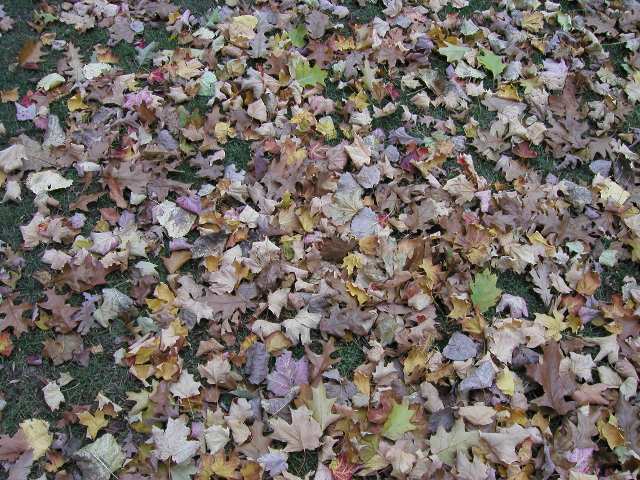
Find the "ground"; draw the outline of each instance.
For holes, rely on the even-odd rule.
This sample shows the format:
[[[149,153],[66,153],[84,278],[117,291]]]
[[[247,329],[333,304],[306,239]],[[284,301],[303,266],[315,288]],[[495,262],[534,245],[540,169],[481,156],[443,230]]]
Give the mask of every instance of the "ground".
[[[93,330],[84,343],[102,347],[102,353],[92,356],[85,369],[74,364],[52,365],[31,365],[28,358],[41,350],[43,341],[51,337],[50,332],[42,331],[21,336],[15,343],[15,353],[7,360],[1,360],[0,385],[13,385],[5,400],[14,406],[0,417],[0,432],[13,434],[24,419],[36,417],[55,422],[58,418],[43,402],[42,396],[29,394],[41,390],[45,378],[57,378],[62,372],[69,372],[76,380],[62,390],[69,404],[91,403],[98,391],[102,391],[117,403],[124,402],[127,390],[135,388],[125,368],[114,366],[112,355],[120,346],[119,336],[125,333],[123,324],[117,321],[108,329]],[[17,250],[22,240],[19,228],[30,220],[34,213],[33,196],[27,193],[20,204],[0,203],[1,239]],[[18,87],[21,96],[33,89],[43,72],[54,71],[60,54],[49,53],[36,71],[17,68],[0,76],[0,90]],[[42,300],[43,294],[39,282],[30,275],[39,268],[42,249],[38,248],[25,253],[26,267],[17,289],[22,299],[31,302]],[[544,311],[544,306],[526,278],[508,272],[499,276],[498,286],[506,292],[525,297],[531,314]],[[26,22],[20,20],[12,30],[1,37],[0,61],[4,66],[13,64],[25,40],[33,36],[33,31]],[[0,137],[0,149],[5,148],[11,138],[21,133],[42,137],[28,122],[16,122],[13,103],[1,103],[0,119],[7,132]],[[354,339],[337,345],[338,368],[347,378],[364,359],[361,341]],[[605,271],[603,284],[597,296],[604,300],[620,289],[624,276],[631,275],[640,280],[638,263]],[[79,35],[71,29],[57,26],[55,30],[58,38],[73,42],[83,50],[90,51],[96,43],[106,42],[108,36],[98,28]],[[235,164],[239,170],[246,167],[249,154],[248,142],[233,139],[225,148],[227,162]],[[40,3],[32,0],[4,1],[6,14],[18,19],[31,18]],[[359,22],[369,22],[384,8],[379,0],[360,7],[355,2],[346,4],[352,9],[351,20]],[[291,472],[301,475],[315,468],[317,454],[307,452],[290,456]],[[542,148],[532,163],[542,176],[556,172],[557,160]],[[135,49],[121,41],[113,50],[125,70],[135,70]],[[145,29],[145,40],[158,42],[167,49],[177,44],[161,27]],[[202,0],[176,0],[173,2],[198,13],[205,13],[213,2]],[[470,109],[471,115],[484,127],[494,115],[478,103]],[[469,17],[474,11],[488,8],[493,2],[485,0],[473,0],[458,13]],[[60,208],[64,213],[79,191],[66,190],[53,196],[60,202]],[[402,126],[398,114],[378,120],[374,126],[390,130]],[[640,107],[636,106],[622,127],[627,131],[640,127]],[[578,182],[590,180],[590,173],[581,169],[558,173]],[[489,166],[478,162],[476,166],[481,174],[495,182],[504,179]],[[64,98],[51,108],[63,121],[68,116],[66,102]],[[176,178],[184,181],[197,180],[191,167],[185,164]],[[446,165],[450,178],[459,173],[459,167],[453,163]],[[196,361],[187,357],[198,347],[194,329],[193,348],[186,352],[185,362]],[[580,7],[574,2],[562,1],[562,8],[567,11]],[[331,97],[344,95],[344,91],[332,90],[328,84],[326,96]],[[111,285],[121,285],[123,276],[111,275]],[[205,107],[193,102],[186,106],[192,112]],[[108,200],[101,200],[99,207],[113,206]],[[98,217],[89,215],[89,229]],[[403,91],[402,97],[406,102],[412,93]],[[445,8],[441,16],[449,13]]]

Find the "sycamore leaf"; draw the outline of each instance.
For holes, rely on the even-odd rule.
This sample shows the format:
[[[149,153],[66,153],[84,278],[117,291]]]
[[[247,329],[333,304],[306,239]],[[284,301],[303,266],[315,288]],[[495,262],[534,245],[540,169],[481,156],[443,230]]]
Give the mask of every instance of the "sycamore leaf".
[[[311,67],[309,63],[305,61],[299,61],[295,66],[295,78],[302,87],[320,85],[324,85],[324,82],[327,76],[327,72],[322,70],[321,68],[316,65]]]
[[[496,287],[497,280],[497,276],[487,269],[482,272],[476,274],[471,286],[471,298],[475,306],[483,313],[496,304],[502,292],[502,290]]]
[[[479,440],[478,431],[466,432],[463,420],[458,419],[451,430],[448,433],[441,424],[438,428],[437,433],[430,438],[430,445],[431,453],[438,456],[440,460],[448,465],[454,465],[458,452],[466,453],[467,450]]]
[[[271,420],[271,424],[274,431],[272,437],[277,440],[288,443],[284,450],[287,452],[295,452],[305,450],[314,450],[320,446],[320,438],[322,435],[322,429],[320,425],[312,416],[312,412],[304,406],[291,411],[292,422],[289,425],[285,420],[278,418]]]
[[[400,439],[404,433],[414,430],[417,427],[410,422],[416,411],[410,409],[408,403],[403,401],[401,404],[395,403],[383,426],[382,433],[383,436],[394,441]]]
[[[479,63],[492,73],[493,77],[495,78],[501,74],[505,70],[506,66],[502,62],[501,57],[496,55],[492,52],[487,50],[483,50],[481,54],[477,58]]]

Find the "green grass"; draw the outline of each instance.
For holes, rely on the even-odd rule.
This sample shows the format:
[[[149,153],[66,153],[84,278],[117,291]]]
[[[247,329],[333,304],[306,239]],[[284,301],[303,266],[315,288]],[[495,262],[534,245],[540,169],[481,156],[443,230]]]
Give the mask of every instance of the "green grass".
[[[362,364],[366,358],[362,347],[356,339],[349,342],[341,342],[337,347],[332,357],[339,358],[339,362],[335,366],[343,377],[351,379],[356,368]]]
[[[533,290],[534,286],[528,279],[526,275],[521,275],[510,271],[498,272],[497,286],[505,293],[521,297],[525,300],[528,308],[529,318],[533,318],[535,313],[546,313],[547,309],[541,299]]]
[[[90,354],[88,367],[82,367],[75,363],[68,362],[57,367],[45,358],[41,366],[31,366],[26,363],[29,356],[42,356],[43,342],[54,337],[52,333],[39,330],[31,331],[14,341],[14,351],[11,357],[3,361],[0,371],[0,382],[8,405],[0,415],[0,431],[12,434],[18,429],[19,423],[30,418],[39,418],[47,420],[52,423],[61,419],[64,411],[75,405],[94,404],[97,393],[101,392],[115,402],[121,404],[126,400],[126,391],[140,388],[129,374],[128,369],[114,364],[113,354],[120,346],[117,342],[118,338],[126,334],[126,327],[118,320],[113,322],[111,329],[96,328],[83,338],[85,348],[101,345],[104,351],[98,354]],[[75,380],[61,388],[66,401],[57,412],[52,412],[46,404],[41,389],[47,381],[57,380],[62,372],[68,372]]]
[[[614,293],[621,293],[625,277],[632,277],[636,279],[636,281],[640,282],[640,263],[628,261],[622,261],[613,267],[605,267],[603,272],[601,274],[601,285],[595,293],[595,297],[599,300],[608,301]]]
[[[304,478],[306,474],[310,473],[316,469],[318,464],[318,456],[317,451],[306,451],[290,453],[288,459],[288,471],[299,477]]]
[[[235,138],[230,140],[224,145],[225,155],[225,165],[234,164],[238,170],[246,170],[248,165],[251,160],[251,154],[250,143],[251,142]]]

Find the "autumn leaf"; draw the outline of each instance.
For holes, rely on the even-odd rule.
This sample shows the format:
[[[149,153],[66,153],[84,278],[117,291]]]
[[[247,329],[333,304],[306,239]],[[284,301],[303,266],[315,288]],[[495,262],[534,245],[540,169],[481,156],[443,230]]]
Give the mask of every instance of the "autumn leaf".
[[[97,410],[93,415],[88,411],[84,411],[77,414],[78,419],[80,424],[87,427],[86,437],[93,440],[96,438],[99,431],[107,426],[109,422],[105,417],[105,413],[101,410]]]
[[[199,441],[187,440],[190,430],[183,419],[179,418],[178,419],[168,418],[165,431],[153,425],[152,432],[152,436],[155,446],[154,452],[160,460],[167,460],[170,458],[175,462],[179,464],[193,457],[199,448],[200,444]]]
[[[576,402],[567,402],[564,397],[569,395],[576,389],[576,384],[572,377],[560,370],[560,364],[563,357],[559,344],[554,341],[547,344],[543,347],[543,351],[542,362],[535,365],[529,365],[526,373],[542,386],[545,394],[532,402],[541,406],[552,408],[559,414],[563,415],[574,408]]]
[[[487,269],[482,272],[476,274],[473,281],[470,286],[471,290],[471,298],[474,304],[482,314],[488,310],[488,309],[497,304],[501,294],[503,291],[496,287],[497,280],[497,276]]]
[[[0,335],[0,355],[4,357],[9,357],[13,350],[13,343],[10,335],[6,332],[2,332]]]
[[[28,38],[23,45],[18,55],[18,62],[20,66],[26,69],[36,70],[43,54],[41,50],[42,46],[42,42]]]
[[[451,430],[447,432],[442,425],[438,427],[436,434],[429,439],[431,453],[437,456],[442,462],[448,465],[454,465],[457,456],[466,454],[466,451],[478,441],[479,435],[477,431],[473,431],[467,432],[463,421],[458,419],[454,424]]]
[[[394,441],[400,439],[404,433],[414,430],[417,427],[411,423],[411,420],[415,414],[415,411],[409,408],[409,405],[405,402],[400,403],[394,403],[394,404],[388,417],[383,426],[382,432],[383,436]]]
[[[11,327],[15,336],[19,337],[24,333],[28,331],[28,325],[22,315],[32,307],[26,303],[14,304],[12,298],[7,298],[0,300],[0,314],[5,315],[0,322],[0,331],[3,331]]]
[[[304,61],[299,61],[295,66],[295,78],[302,87],[320,85],[324,85],[324,82],[327,76],[327,72],[324,71],[316,65],[311,67],[309,63]]]
[[[458,45],[450,43],[445,41],[445,47],[438,48],[438,52],[446,57],[447,61],[451,63],[457,61],[462,60],[467,53],[471,51],[470,48],[463,45]]]
[[[314,419],[310,410],[303,406],[299,408],[291,410],[292,423],[290,424],[280,418],[271,419],[271,424],[274,431],[272,435],[274,439],[284,442],[287,444],[284,450],[287,452],[295,452],[305,450],[314,450],[320,446],[320,438],[322,434],[322,429],[320,424]]]
[[[498,77],[504,70],[506,67],[502,62],[501,57],[497,56],[493,52],[486,50],[482,50],[482,52],[477,58],[479,63],[492,73],[494,78]]]
[[[311,409],[313,417],[319,424],[322,431],[323,431],[332,423],[339,419],[340,415],[332,413],[332,408],[336,400],[327,398],[326,390],[324,384],[320,382],[320,385],[316,387],[312,387],[312,400],[306,404]]]

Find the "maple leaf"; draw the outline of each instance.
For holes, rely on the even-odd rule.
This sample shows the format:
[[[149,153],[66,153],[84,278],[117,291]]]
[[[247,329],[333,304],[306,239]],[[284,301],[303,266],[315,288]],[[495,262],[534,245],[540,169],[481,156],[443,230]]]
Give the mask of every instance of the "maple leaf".
[[[390,413],[385,422],[382,429],[382,435],[385,437],[395,441],[401,438],[404,433],[414,430],[417,427],[411,423],[411,420],[415,414],[414,410],[410,409],[407,402],[403,401],[402,403],[394,403]]]
[[[501,57],[497,56],[493,52],[483,49],[481,54],[477,58],[478,62],[488,70],[491,72],[494,78],[498,77],[502,73],[506,67],[502,62]]]
[[[327,398],[326,391],[324,384],[320,383],[317,387],[312,387],[312,398],[310,402],[307,402],[307,406],[311,409],[314,418],[320,425],[322,432],[332,423],[339,419],[341,415],[333,414],[332,412],[332,408],[336,400]]]
[[[437,455],[440,460],[446,464],[451,466],[455,464],[457,453],[466,454],[467,450],[478,441],[479,435],[478,431],[466,432],[463,419],[457,419],[449,433],[441,424],[435,434],[429,439],[431,454]]]
[[[561,312],[554,310],[551,316],[545,314],[537,313],[535,315],[535,323],[538,323],[544,326],[545,330],[545,336],[555,341],[560,341],[562,338],[562,332],[568,328],[570,324],[564,321],[564,316]]]
[[[286,395],[294,386],[308,384],[308,364],[306,358],[298,360],[293,359],[292,351],[286,351],[276,359],[275,370],[270,373],[267,378],[268,382],[268,389],[276,395]]]
[[[210,307],[213,313],[218,313],[222,314],[222,317],[226,319],[231,317],[236,311],[243,313],[254,304],[251,301],[244,297],[239,295],[221,294],[207,294],[203,302],[209,307]]]
[[[452,63],[450,62],[458,61],[463,59],[464,55],[471,51],[471,49],[463,45],[456,45],[445,41],[445,47],[438,48],[438,52],[442,55],[446,56],[447,62]]]
[[[298,48],[304,47],[305,43],[305,38],[307,35],[307,31],[304,25],[301,24],[296,27],[288,31],[288,35],[291,41],[292,45]]]
[[[527,366],[527,374],[542,386],[545,394],[532,402],[537,405],[553,408],[558,414],[563,415],[572,410],[575,406],[575,402],[567,402],[564,397],[571,394],[576,388],[576,384],[572,377],[567,373],[560,370],[560,364],[563,357],[558,343],[554,341],[547,344],[543,347],[543,354],[540,358],[542,363]]]
[[[295,66],[295,79],[303,88],[308,86],[323,85],[328,73],[316,65],[311,67],[309,63],[305,61],[299,61]]]
[[[201,459],[199,471],[196,480],[208,480],[215,476],[221,477],[227,479],[232,479],[241,478],[240,473],[236,471],[240,465],[240,461],[237,456],[233,455],[226,459],[224,453],[221,452],[215,455],[204,455]]]
[[[296,344],[301,343],[305,345],[311,342],[310,334],[310,330],[317,328],[321,318],[320,313],[310,313],[306,309],[301,311],[293,318],[283,321],[282,324],[285,327],[287,336]]]
[[[497,280],[497,276],[487,269],[482,272],[476,274],[473,281],[470,286],[471,290],[471,299],[480,312],[483,313],[496,304],[502,292],[502,290],[496,287]]]
[[[0,314],[4,315],[4,318],[0,322],[0,331],[3,331],[10,327],[12,328],[15,336],[20,337],[23,333],[27,332],[29,327],[27,322],[22,318],[23,314],[32,307],[28,303],[14,304],[12,298],[5,298],[0,305]]]
[[[152,432],[152,437],[156,447],[154,451],[155,455],[161,460],[166,460],[170,458],[175,462],[179,464],[188,460],[194,456],[199,448],[201,442],[187,440],[190,430],[182,418],[174,419],[169,417],[165,431],[153,425]]]
[[[105,413],[101,410],[97,410],[94,415],[88,411],[84,411],[77,414],[78,419],[80,424],[87,427],[87,431],[86,434],[87,438],[94,440],[100,430],[107,426],[109,422],[105,417]]]
[[[322,429],[320,425],[312,416],[312,412],[304,406],[291,411],[292,422],[289,425],[285,420],[278,418],[271,420],[271,424],[274,431],[272,435],[273,438],[287,443],[284,450],[287,452],[295,452],[305,450],[314,450],[320,446],[320,438],[322,434]]]
[[[78,265],[72,264],[66,264],[61,274],[56,277],[56,283],[69,286],[74,292],[82,292],[107,283],[106,276],[110,273],[111,269],[105,268],[100,261],[94,259],[92,255],[86,255],[82,262]]]

